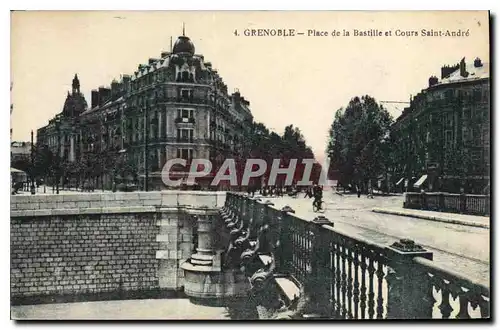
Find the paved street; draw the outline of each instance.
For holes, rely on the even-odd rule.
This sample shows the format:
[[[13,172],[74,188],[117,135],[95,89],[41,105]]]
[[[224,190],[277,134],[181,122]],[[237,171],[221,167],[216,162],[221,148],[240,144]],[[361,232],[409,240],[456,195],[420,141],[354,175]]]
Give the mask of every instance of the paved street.
[[[389,245],[401,238],[408,238],[423,246],[434,253],[434,261],[444,266],[454,270],[484,285],[489,286],[489,258],[490,252],[489,229],[439,222],[410,217],[377,213],[370,211],[375,207],[394,208],[402,206],[403,196],[376,196],[370,200],[364,195],[359,198],[354,195],[338,195],[330,191],[324,191],[324,199],[327,204],[327,211],[323,214],[335,223],[335,228],[352,236],[362,237],[376,242],[380,244]],[[295,198],[287,197],[271,198],[277,207],[288,205],[295,209],[297,215],[311,220],[318,215],[312,211],[312,199],[307,199],[302,196]],[[448,214],[451,218],[454,215]]]

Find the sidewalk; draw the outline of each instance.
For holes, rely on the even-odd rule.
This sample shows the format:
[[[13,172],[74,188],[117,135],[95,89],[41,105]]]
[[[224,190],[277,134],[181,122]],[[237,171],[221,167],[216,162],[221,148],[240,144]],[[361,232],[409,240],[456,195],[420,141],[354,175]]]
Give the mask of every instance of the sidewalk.
[[[60,194],[71,194],[92,193],[112,193],[112,191],[110,190],[106,190],[104,191],[100,189],[96,189],[93,191],[84,191],[82,192],[79,188],[78,190],[74,188],[70,189],[67,188],[63,189],[60,186],[59,193]],[[45,186],[45,187],[42,185],[36,188],[36,195],[55,195],[56,193],[52,186]],[[31,195],[31,191],[19,191],[17,195]]]
[[[147,299],[145,300],[126,300],[85,302],[35,305],[11,306],[11,319],[18,320],[199,320],[230,319],[225,307],[211,307],[192,304],[188,299]]]
[[[373,212],[387,214],[412,217],[422,219],[433,221],[449,223],[483,228],[490,229],[490,218],[485,216],[466,215],[462,214],[450,213],[431,211],[411,209],[407,209],[400,207],[385,207],[383,208],[377,207],[372,209]]]

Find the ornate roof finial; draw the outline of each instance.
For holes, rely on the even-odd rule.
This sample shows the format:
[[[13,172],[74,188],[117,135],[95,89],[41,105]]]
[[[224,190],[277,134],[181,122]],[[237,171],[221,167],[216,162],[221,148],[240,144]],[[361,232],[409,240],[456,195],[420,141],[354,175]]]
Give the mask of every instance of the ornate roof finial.
[[[172,52],[173,46],[172,35],[170,38],[170,52]]]
[[[183,21],[183,28],[182,35],[185,36],[185,24]]]

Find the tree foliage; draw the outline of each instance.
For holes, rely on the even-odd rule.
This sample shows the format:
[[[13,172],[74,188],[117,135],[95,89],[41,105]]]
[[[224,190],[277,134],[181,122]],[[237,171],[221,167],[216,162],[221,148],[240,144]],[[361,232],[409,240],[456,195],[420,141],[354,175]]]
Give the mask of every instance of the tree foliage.
[[[307,146],[305,139],[299,128],[292,125],[286,126],[282,135],[268,129],[263,123],[255,122],[250,125],[250,129],[246,132],[245,137],[246,144],[244,148],[244,159],[255,158],[266,160],[267,166],[267,171],[265,175],[268,178],[274,160],[279,158],[281,166],[286,167],[290,164],[290,159],[297,159],[297,164],[294,179],[299,181],[302,177],[303,170],[302,159],[314,159],[314,155],[310,147]]]
[[[331,166],[336,168],[340,174],[341,184],[348,185],[360,184],[366,186],[368,180],[376,178],[387,171],[394,165],[391,161],[390,148],[391,141],[394,137],[390,133],[390,127],[393,121],[387,110],[377,103],[375,99],[367,95],[365,96],[352,98],[346,107],[336,111],[334,120],[329,131],[329,139],[327,147],[327,153],[331,160]]]

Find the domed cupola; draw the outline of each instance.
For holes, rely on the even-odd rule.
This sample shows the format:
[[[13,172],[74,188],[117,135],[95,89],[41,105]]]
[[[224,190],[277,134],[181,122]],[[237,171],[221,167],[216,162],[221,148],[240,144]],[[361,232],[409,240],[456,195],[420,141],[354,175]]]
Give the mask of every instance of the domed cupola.
[[[183,32],[182,36],[179,36],[174,45],[172,51],[172,53],[177,54],[181,54],[186,53],[192,55],[194,55],[195,51],[195,47],[189,37],[185,36],[185,29],[183,25]]]
[[[193,56],[195,52],[195,47],[191,40],[188,37],[184,36],[179,36],[175,43],[173,47],[173,51],[171,51],[175,54],[188,53]]]

